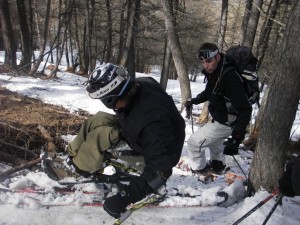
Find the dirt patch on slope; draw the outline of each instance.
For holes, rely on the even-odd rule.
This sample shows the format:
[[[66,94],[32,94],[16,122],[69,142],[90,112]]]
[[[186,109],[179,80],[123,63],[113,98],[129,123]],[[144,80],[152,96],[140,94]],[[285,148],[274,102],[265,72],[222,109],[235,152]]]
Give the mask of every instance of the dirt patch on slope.
[[[0,86],[0,161],[8,161],[14,164],[20,162],[20,160],[30,160],[40,154],[41,150],[46,150],[49,146],[50,140],[55,148],[51,149],[58,152],[64,151],[66,145],[60,136],[69,134],[76,135],[82,124],[89,115],[88,113],[81,111],[82,112],[71,113],[62,107],[50,104],[46,104],[39,100],[20,95],[18,93],[10,91]]]

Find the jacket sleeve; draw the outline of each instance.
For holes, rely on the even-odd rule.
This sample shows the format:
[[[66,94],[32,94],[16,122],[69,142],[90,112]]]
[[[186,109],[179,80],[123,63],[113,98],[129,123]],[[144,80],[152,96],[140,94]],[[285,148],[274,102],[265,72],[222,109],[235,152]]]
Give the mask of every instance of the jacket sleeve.
[[[213,87],[212,86],[212,82],[210,81],[208,81],[206,85],[205,90],[200,93],[196,96],[197,97],[192,99],[192,104],[199,104],[205,102],[209,100],[209,96],[211,95]]]
[[[243,139],[246,132],[246,128],[249,123],[251,118],[252,108],[251,104],[248,100],[247,94],[243,84],[242,78],[238,75],[236,71],[229,71],[228,73],[224,74],[222,81],[224,85],[224,89],[225,97],[227,97],[230,101],[232,105],[237,112],[237,118],[233,127],[233,134],[240,134],[241,138],[242,139]]]
[[[145,127],[140,135],[140,144],[142,148],[142,153],[144,157],[145,162],[145,166],[144,171],[152,172],[159,171],[163,172],[167,174],[171,171],[174,166],[178,163],[182,148],[178,142],[176,132],[182,132],[180,127],[175,128],[171,123],[172,122],[165,119],[154,121]],[[182,136],[184,137],[184,133]]]

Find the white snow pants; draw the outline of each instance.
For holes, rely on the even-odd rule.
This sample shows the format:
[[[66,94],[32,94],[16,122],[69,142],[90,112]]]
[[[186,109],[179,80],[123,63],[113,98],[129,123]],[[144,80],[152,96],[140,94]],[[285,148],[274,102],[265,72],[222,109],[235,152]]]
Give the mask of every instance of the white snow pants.
[[[215,121],[213,122],[210,121],[201,127],[194,133],[190,137],[187,141],[188,149],[188,153],[189,163],[192,170],[200,170],[206,167],[206,162],[205,149],[209,147],[210,153],[210,160],[217,160],[222,161],[225,165],[225,157],[223,153],[224,147],[223,142],[224,144],[225,139],[231,135],[232,129],[231,127],[221,124]]]

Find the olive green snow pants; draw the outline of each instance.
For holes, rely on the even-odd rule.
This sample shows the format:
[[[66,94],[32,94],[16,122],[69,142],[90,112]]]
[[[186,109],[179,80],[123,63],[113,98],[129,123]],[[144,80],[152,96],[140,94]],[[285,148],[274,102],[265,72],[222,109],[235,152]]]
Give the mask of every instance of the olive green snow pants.
[[[90,172],[93,172],[102,167],[103,162],[104,152],[105,151],[115,146],[121,139],[120,128],[118,120],[111,114],[103,112],[98,112],[98,113],[86,120],[82,126],[78,134],[72,142],[68,146],[68,152],[71,157],[73,157],[73,162],[79,169]]]

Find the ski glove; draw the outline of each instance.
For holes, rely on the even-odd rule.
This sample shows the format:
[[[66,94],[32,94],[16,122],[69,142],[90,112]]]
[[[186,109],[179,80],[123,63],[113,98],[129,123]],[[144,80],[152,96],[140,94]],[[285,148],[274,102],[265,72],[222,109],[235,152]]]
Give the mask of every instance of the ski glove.
[[[125,196],[122,196],[121,193],[119,193],[115,195],[106,199],[103,206],[104,210],[111,216],[117,219],[118,218],[122,215],[121,214],[125,212],[126,210],[127,205],[131,204],[130,203],[128,200],[128,198],[125,192]]]
[[[103,206],[104,209],[107,213],[115,218],[119,218],[126,210],[126,208],[129,204],[134,203],[141,200],[142,199],[147,195],[154,192],[153,191],[153,190],[149,185],[146,179],[142,176],[144,176],[142,173],[141,177],[136,178],[131,180],[129,184],[130,185],[123,185],[118,187],[121,189],[119,193],[113,196],[106,199]]]
[[[189,98],[185,103],[186,111],[186,118],[189,119],[190,119],[192,112],[192,107],[194,100],[193,98]]]
[[[238,153],[239,145],[241,142],[233,138],[229,138],[222,144],[225,145],[223,153],[226,155],[231,155],[231,156],[239,154]]]

